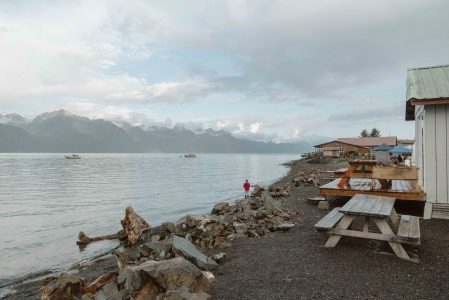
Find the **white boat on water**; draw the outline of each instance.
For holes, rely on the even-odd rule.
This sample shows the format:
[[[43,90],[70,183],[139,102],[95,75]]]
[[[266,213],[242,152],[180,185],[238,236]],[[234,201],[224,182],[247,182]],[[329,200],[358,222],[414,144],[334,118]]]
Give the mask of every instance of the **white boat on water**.
[[[190,154],[185,154],[184,157],[187,158],[196,158],[197,157],[196,154],[192,153],[188,153]]]
[[[81,159],[81,156],[80,156],[76,154],[74,154],[65,156],[64,155],[65,159]]]

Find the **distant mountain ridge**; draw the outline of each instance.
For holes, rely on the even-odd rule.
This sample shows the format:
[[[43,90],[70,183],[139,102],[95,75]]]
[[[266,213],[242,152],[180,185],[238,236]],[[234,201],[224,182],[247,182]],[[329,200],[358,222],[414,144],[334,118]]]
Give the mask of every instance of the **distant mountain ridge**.
[[[209,129],[192,131],[179,126],[171,128],[161,127],[134,126],[125,122],[118,124],[100,119],[92,119],[75,115],[63,110],[44,113],[31,120],[17,114],[0,114],[0,152],[34,152],[107,153],[150,153],[154,152],[183,153],[187,152],[206,153],[300,153],[310,151],[311,147],[308,143],[285,143],[261,142],[237,138],[227,131]]]

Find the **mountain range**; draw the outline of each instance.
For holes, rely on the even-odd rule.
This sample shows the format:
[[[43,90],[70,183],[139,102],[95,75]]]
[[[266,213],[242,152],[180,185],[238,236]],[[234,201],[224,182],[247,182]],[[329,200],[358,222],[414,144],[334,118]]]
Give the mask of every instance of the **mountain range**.
[[[227,131],[209,129],[197,131],[188,130],[179,125],[172,128],[164,127],[157,127],[135,126],[125,122],[115,122],[99,119],[92,119],[75,115],[63,110],[44,113],[32,119],[28,119],[18,114],[0,114],[0,152],[14,152],[81,153],[185,153],[189,152],[202,153],[303,153],[311,150],[311,146],[306,142],[296,143],[284,143],[262,142],[237,138]]]

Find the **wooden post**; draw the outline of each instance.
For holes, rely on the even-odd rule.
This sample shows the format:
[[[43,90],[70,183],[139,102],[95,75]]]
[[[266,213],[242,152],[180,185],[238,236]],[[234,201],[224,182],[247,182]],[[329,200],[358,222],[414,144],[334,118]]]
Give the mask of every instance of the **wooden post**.
[[[336,228],[343,229],[347,229],[352,223],[356,217],[356,216],[349,215],[345,215],[340,221]],[[325,245],[325,248],[332,248],[336,246],[340,240],[342,236],[340,235],[331,235],[327,241]]]

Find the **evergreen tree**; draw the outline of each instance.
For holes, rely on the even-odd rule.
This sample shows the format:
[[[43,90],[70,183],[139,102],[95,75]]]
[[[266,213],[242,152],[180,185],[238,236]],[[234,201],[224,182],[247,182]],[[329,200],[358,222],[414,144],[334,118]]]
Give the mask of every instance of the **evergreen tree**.
[[[380,131],[378,129],[374,128],[371,130],[371,132],[369,136],[372,137],[380,137]]]

